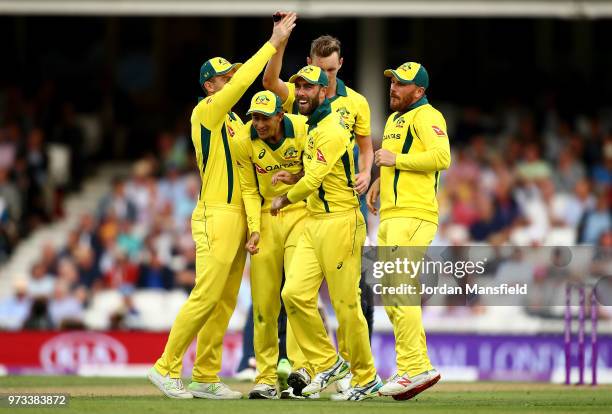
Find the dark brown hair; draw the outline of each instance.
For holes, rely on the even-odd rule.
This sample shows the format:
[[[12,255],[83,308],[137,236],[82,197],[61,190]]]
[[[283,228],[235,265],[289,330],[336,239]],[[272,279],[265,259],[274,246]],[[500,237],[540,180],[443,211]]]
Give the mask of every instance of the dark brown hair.
[[[335,52],[337,52],[339,57],[341,56],[341,42],[336,38],[332,36],[328,35],[323,35],[313,40],[311,44],[310,57],[312,58],[316,56],[325,58],[331,55]]]

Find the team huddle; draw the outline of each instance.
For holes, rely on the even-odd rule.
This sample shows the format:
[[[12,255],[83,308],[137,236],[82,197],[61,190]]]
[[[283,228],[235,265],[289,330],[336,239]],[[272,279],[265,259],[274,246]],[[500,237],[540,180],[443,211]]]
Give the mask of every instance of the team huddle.
[[[386,121],[381,149],[373,154],[370,133],[370,109],[366,99],[335,76],[342,65],[339,40],[326,35],[314,40],[306,65],[286,82],[279,79],[284,51],[297,19],[296,13],[278,13],[270,40],[244,64],[233,64],[217,56],[201,66],[199,83],[208,95],[197,104],[191,116],[192,137],[203,186],[192,216],[192,233],[196,248],[196,285],[176,318],[163,353],[147,376],[169,398],[239,399],[242,395],[219,380],[223,338],[236,303],[247,253],[251,255],[251,288],[254,317],[254,347],[258,373],[249,399],[311,399],[335,382],[337,391],[331,399],[357,401],[381,395],[407,400],[435,384],[441,377],[429,361],[419,304],[386,303],[385,309],[394,327],[397,373],[384,384],[376,372],[370,346],[368,328],[361,304],[361,252],[367,235],[359,197],[363,195],[372,214],[378,214],[377,203],[380,196],[379,246],[428,246],[436,234],[438,219],[437,190],[440,172],[450,166],[449,141],[443,116],[427,102],[428,74],[423,66],[411,61],[383,74],[390,79],[390,109],[395,112]],[[283,304],[287,315],[286,352],[292,368],[285,387],[277,390],[277,365],[279,357],[278,318]],[[338,320],[337,350],[329,336],[318,309],[318,294],[324,279]],[[253,95],[247,114],[251,118],[245,125],[232,109],[264,69],[264,90]],[[191,384],[186,389],[181,380],[182,358],[196,335],[197,347]],[[380,167],[380,178],[370,184],[370,173],[373,163]]]

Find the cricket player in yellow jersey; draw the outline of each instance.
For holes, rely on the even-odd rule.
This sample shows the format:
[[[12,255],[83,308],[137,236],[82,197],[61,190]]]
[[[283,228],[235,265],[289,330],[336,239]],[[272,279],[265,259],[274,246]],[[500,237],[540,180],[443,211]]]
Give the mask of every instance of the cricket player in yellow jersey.
[[[259,374],[255,380],[256,384],[248,397],[252,399],[273,399],[278,397],[276,388],[279,351],[278,342],[278,321],[281,304],[281,288],[283,277],[283,270],[288,271],[298,240],[303,231],[304,220],[307,214],[305,201],[293,204],[275,216],[270,215],[270,206],[275,197],[286,193],[293,187],[283,182],[277,182],[273,175],[281,170],[298,177],[303,171],[302,158],[306,137],[306,117],[299,115],[287,115],[282,111],[280,98],[270,91],[263,91],[253,95],[248,113],[252,118],[239,133],[235,152],[244,204],[246,211],[249,235],[246,247],[251,255],[251,287],[254,317],[254,348]],[[311,371],[298,346],[288,324],[287,353],[294,368]],[[283,390],[282,397],[293,398],[292,390]]]
[[[342,116],[346,128],[351,134],[351,139],[357,144],[358,154],[355,158],[359,172],[355,178],[354,186],[359,195],[362,195],[360,205],[361,211],[365,215],[367,211],[363,198],[370,185],[373,156],[370,121],[370,110],[369,105],[365,97],[346,85],[337,75],[343,64],[340,41],[336,38],[325,34],[313,40],[311,44],[310,53],[306,60],[308,64],[320,67],[327,75],[329,84],[327,88],[326,96],[330,103],[331,110]],[[283,82],[280,78],[283,56],[287,42],[284,42],[268,64],[264,72],[263,81],[264,87],[280,96],[283,101],[283,109],[289,113],[298,113],[298,104],[295,98],[295,85],[290,82]],[[370,336],[373,323],[373,304],[368,301],[371,295],[362,296],[362,309],[367,320]],[[338,349],[343,357],[348,360],[348,355],[344,337],[338,333]],[[339,392],[345,392],[350,386],[350,375],[337,383],[336,387]],[[359,282],[362,291],[367,288],[364,280]]]
[[[222,339],[235,306],[246,256],[244,245],[246,237],[246,219],[235,164],[232,160],[236,134],[242,126],[240,118],[230,111],[263,69],[266,63],[295,26],[296,15],[290,12],[273,29],[271,38],[253,57],[243,64],[231,64],[221,57],[213,58],[204,63],[200,70],[200,85],[208,94],[194,109],[191,117],[192,139],[195,148],[202,184],[198,202],[192,215],[192,233],[196,247],[196,282],[190,296],[179,312],[171,330],[163,353],[148,374],[149,380],[170,398],[190,398],[233,399],[242,397],[240,392],[230,390],[216,375],[221,367]],[[184,354],[197,334],[197,348],[191,384],[185,389],[181,380],[182,361]]]
[[[344,393],[336,395],[345,400],[361,400],[375,396],[382,383],[375,370],[368,337],[367,325],[361,309],[359,286],[362,248],[365,238],[365,224],[353,183],[354,177],[351,139],[341,117],[333,111],[326,96],[327,76],[319,67],[308,65],[289,79],[294,85],[300,114],[308,115],[308,137],[303,159],[305,175],[287,193],[274,199],[270,210],[274,216],[283,208],[307,200],[308,216],[304,224],[304,231],[298,242],[282,293],[289,321],[302,352],[313,368],[314,377],[297,378],[292,372],[288,381],[294,389],[302,387],[301,393],[306,396],[317,393],[344,377],[352,370],[353,376],[352,387]],[[351,366],[337,353],[328,336],[317,308],[318,293],[324,277],[327,282],[331,299],[339,324],[339,330],[347,338],[346,345],[351,361]]]
[[[326,97],[330,103],[331,110],[341,115],[345,123],[345,127],[351,134],[351,139],[355,141],[359,149],[358,165],[359,171],[355,178],[354,186],[359,194],[365,194],[370,184],[373,159],[373,151],[370,122],[370,107],[365,97],[346,85],[337,75],[342,66],[341,45],[338,39],[328,35],[323,35],[312,41],[309,55],[306,60],[308,65],[319,66],[327,75],[329,84],[327,88]],[[278,50],[266,67],[263,78],[263,84],[265,88],[280,96],[283,101],[283,108],[288,114],[298,114],[298,104],[295,98],[295,85],[290,82],[283,82],[280,78],[283,56],[288,41],[284,41],[280,46]]]
[[[419,63],[407,62],[395,70],[389,69],[384,72],[385,76],[391,78],[390,93],[390,108],[395,112],[389,116],[384,130],[382,148],[375,153],[375,162],[380,168],[380,178],[375,181],[367,196],[368,208],[376,215],[375,203],[380,193],[380,226],[378,232],[378,245],[407,247],[413,260],[420,260],[435,236],[438,224],[438,205],[436,197],[441,171],[449,168],[451,160],[449,141],[444,116],[428,103],[425,92],[429,84],[429,77],[425,68]],[[432,367],[428,357],[420,304],[414,306],[384,306],[393,325],[396,342],[397,372],[380,390],[380,394],[392,396],[396,399],[409,399],[433,385],[441,378],[439,372]]]

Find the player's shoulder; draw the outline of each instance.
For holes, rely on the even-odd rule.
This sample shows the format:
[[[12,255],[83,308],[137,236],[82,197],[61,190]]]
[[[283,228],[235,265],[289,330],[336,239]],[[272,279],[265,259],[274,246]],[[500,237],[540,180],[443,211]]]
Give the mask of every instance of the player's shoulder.
[[[444,119],[443,115],[439,110],[429,103],[426,104],[420,107],[415,115],[415,119],[419,118],[422,119],[427,119],[431,118],[440,119],[440,118]]]
[[[298,114],[293,114],[285,113],[285,115],[294,126],[305,127],[306,124],[308,119],[306,116]]]
[[[345,85],[346,96],[352,100],[352,101],[359,102],[366,102],[367,104],[367,100],[365,96],[353,89]]]
[[[351,135],[347,128],[344,120],[340,114],[332,111],[320,121],[320,127],[318,128],[319,134],[325,137],[331,137],[340,135],[344,137],[350,138]]]
[[[238,132],[236,139],[241,143],[250,145],[251,140],[255,137],[256,138],[257,137],[256,133],[254,137],[253,136],[253,132],[255,132],[253,129],[251,120],[249,120],[241,126]]]
[[[212,102],[213,98],[212,96],[208,96],[206,97],[200,98],[194,108],[193,108],[191,117],[192,121],[202,116],[202,114],[206,109]]]

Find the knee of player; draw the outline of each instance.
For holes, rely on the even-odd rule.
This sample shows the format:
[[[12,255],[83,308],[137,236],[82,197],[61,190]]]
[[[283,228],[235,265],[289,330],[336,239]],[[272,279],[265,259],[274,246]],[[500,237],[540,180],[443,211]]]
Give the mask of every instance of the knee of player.
[[[286,308],[289,308],[297,304],[301,303],[300,290],[298,286],[294,287],[288,284],[286,284],[283,289],[281,293],[281,297]]]

